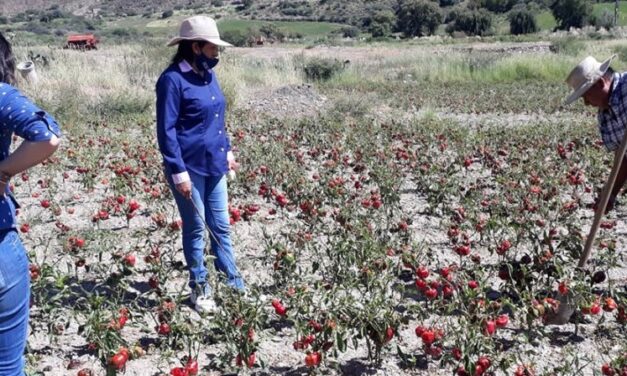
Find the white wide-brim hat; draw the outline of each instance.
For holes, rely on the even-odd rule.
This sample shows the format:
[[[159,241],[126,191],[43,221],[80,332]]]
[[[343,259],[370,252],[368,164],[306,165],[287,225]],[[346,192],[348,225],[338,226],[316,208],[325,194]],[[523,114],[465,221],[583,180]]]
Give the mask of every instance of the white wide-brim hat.
[[[205,16],[192,16],[182,21],[179,32],[179,36],[176,37],[169,41],[168,46],[173,46],[183,40],[206,41],[218,46],[233,46],[230,43],[223,41],[220,37],[216,22],[212,18]]]
[[[569,105],[586,93],[599,79],[601,79],[608,69],[611,61],[617,55],[614,55],[602,63],[598,62],[594,57],[589,56],[584,59],[571,71],[566,80],[566,83],[574,90],[565,100],[564,105]]]

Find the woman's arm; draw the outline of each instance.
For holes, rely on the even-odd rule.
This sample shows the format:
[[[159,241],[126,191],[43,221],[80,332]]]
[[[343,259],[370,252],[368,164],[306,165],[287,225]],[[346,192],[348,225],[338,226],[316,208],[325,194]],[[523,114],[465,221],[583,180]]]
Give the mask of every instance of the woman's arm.
[[[7,176],[10,177],[20,173],[40,163],[54,153],[60,144],[60,139],[54,134],[50,140],[34,142],[24,140],[19,147],[5,159],[0,162],[0,194],[4,194],[8,181]]]
[[[179,90],[177,86],[169,76],[162,76],[158,81],[156,87],[157,100],[156,104],[157,122],[157,137],[159,148],[165,162],[172,174],[172,178],[176,188],[186,199],[191,199],[192,193],[192,184],[181,155],[182,153],[177,139],[176,130],[176,123],[179,117],[180,97]]]

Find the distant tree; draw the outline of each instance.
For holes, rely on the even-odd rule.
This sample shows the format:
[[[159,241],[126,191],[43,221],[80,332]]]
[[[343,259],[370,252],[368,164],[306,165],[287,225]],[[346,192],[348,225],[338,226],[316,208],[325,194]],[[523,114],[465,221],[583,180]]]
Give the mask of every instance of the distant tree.
[[[559,29],[566,30],[572,27],[580,28],[586,25],[592,14],[592,6],[590,1],[586,0],[555,0],[550,6],[552,13],[558,24],[557,28]]]
[[[606,9],[599,15],[592,15],[589,19],[589,23],[597,28],[604,28],[608,30],[614,27],[614,14],[610,11]]]
[[[437,28],[442,22],[443,17],[439,7],[436,3],[426,0],[403,0],[400,5],[397,13],[398,21],[397,19],[398,29],[408,36],[420,36],[433,34]]]
[[[439,3],[441,7],[447,7],[452,6],[457,4],[462,0],[439,0]]]
[[[348,26],[340,29],[340,32],[344,38],[355,38],[359,35],[360,31],[358,27],[352,26]]]
[[[491,30],[493,18],[492,13],[483,9],[477,10],[465,10],[457,12],[449,31],[461,31],[469,35],[485,35]]]
[[[262,25],[259,30],[260,33],[267,38],[273,39],[279,41],[283,41],[286,37],[284,32],[278,27],[275,24],[269,23]]]
[[[510,12],[508,17],[510,24],[510,33],[515,35],[533,33],[539,30],[537,24],[535,17],[531,11],[524,9],[516,10]]]
[[[247,45],[248,35],[239,30],[234,30],[230,31],[228,30],[220,33],[222,39],[238,47],[243,47]]]
[[[243,0],[242,3],[243,10],[244,9],[246,9],[251,7],[253,3],[253,0]]]
[[[505,13],[511,10],[516,3],[516,0],[482,0],[481,5],[491,12],[500,13]]]
[[[380,11],[373,15],[369,22],[368,30],[372,35],[374,37],[380,37],[390,35],[396,22],[396,15],[391,11]]]

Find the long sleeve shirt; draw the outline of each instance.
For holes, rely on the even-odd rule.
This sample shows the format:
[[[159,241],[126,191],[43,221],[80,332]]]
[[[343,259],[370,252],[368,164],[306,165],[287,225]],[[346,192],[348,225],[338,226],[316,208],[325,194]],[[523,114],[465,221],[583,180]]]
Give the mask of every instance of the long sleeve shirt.
[[[231,148],[230,141],[225,128],[225,117],[226,101],[213,70],[207,71],[203,77],[193,71],[189,63],[184,60],[177,64],[173,64],[162,73],[156,84],[157,139],[166,170],[177,184],[189,180],[188,170],[202,176],[221,176],[228,172],[227,156]]]

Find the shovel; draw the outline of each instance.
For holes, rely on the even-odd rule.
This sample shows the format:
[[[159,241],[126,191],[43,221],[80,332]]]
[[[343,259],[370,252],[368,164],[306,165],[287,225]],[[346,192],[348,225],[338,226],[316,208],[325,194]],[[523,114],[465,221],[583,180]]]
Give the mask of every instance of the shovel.
[[[623,139],[615,155],[612,169],[609,177],[603,189],[595,214],[594,220],[589,233],[581,256],[577,266],[580,269],[584,267],[591,253],[592,245],[609,201],[610,194],[614,186],[615,181],[621,166],[627,147],[627,132],[625,132]],[[567,323],[577,307],[576,298],[571,291],[565,295],[560,295],[558,299],[560,302],[557,312],[548,312],[544,323],[555,325],[562,325]]]

